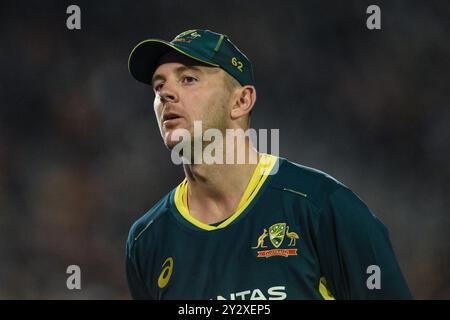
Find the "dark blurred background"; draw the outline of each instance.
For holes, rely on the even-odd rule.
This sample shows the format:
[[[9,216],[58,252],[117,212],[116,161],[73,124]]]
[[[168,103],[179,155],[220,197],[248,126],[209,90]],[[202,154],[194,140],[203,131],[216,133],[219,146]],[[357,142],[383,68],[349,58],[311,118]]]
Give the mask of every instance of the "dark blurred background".
[[[450,62],[450,1],[235,1],[124,1],[2,1],[0,5],[0,232],[0,299],[129,299],[124,270],[125,241],[130,225],[183,178],[182,168],[173,165],[159,135],[152,108],[153,94],[150,88],[137,82],[128,74],[127,61],[130,50],[141,40],[152,37],[168,39],[187,29],[204,28],[227,34],[254,62],[258,99],[252,119],[253,128],[280,128],[280,155],[293,161],[325,171],[338,179],[355,191],[387,226],[402,269],[414,296],[421,299],[450,299]],[[72,264],[81,266],[82,290],[66,289],[66,267]],[[81,7],[81,30],[68,31],[66,9],[71,3]],[[366,9],[372,3],[381,7],[381,30],[368,31]]]

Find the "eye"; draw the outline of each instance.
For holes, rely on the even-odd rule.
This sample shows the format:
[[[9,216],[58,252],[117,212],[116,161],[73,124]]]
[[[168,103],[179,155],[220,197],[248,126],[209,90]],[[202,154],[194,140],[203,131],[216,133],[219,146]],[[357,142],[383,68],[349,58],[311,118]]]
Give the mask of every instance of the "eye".
[[[153,88],[157,93],[162,87],[163,83],[161,81],[160,83],[156,83],[153,87]]]
[[[198,81],[195,77],[191,76],[183,76],[182,79],[182,83],[185,84],[191,84],[197,81]]]

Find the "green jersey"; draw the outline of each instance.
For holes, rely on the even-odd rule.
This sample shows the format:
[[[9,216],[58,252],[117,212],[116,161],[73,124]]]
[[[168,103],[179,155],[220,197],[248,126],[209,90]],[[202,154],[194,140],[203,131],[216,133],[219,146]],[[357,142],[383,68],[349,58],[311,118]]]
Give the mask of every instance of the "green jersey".
[[[183,182],[163,198],[131,227],[126,248],[126,271],[129,286],[133,299],[260,299],[410,299],[411,295],[398,265],[385,227],[356,195],[344,185],[323,172],[269,155],[264,155],[253,175],[236,212],[228,219],[218,224],[207,225],[191,217],[187,205],[187,180]]]

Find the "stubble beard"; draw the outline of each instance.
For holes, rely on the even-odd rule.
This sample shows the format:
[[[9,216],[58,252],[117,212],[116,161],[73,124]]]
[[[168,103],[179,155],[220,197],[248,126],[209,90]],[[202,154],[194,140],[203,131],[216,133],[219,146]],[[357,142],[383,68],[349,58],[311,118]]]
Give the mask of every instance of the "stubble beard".
[[[203,138],[204,132],[209,129],[215,129],[219,130],[225,139],[226,130],[228,126],[226,115],[227,107],[225,103],[221,103],[220,107],[216,107],[210,108],[218,111],[211,116],[207,116],[203,117],[203,120],[195,120],[197,121],[201,121],[202,127],[202,131],[199,136],[195,136],[194,127],[194,123],[190,123],[189,128],[183,128],[188,130],[190,138],[189,141],[181,140],[177,140],[171,139],[177,129],[171,129],[171,131],[168,135],[167,132],[163,127],[162,132],[164,139],[165,146],[171,151],[179,144],[185,144],[189,143],[189,145],[184,145],[182,149],[190,149],[190,159],[185,159],[190,161],[190,163],[194,163],[195,152],[203,152],[208,145],[215,141],[214,140],[208,141],[204,141]],[[196,149],[194,146],[197,145],[201,145],[202,147]],[[180,156],[184,156],[181,151]],[[196,154],[197,158],[201,155],[197,155]]]

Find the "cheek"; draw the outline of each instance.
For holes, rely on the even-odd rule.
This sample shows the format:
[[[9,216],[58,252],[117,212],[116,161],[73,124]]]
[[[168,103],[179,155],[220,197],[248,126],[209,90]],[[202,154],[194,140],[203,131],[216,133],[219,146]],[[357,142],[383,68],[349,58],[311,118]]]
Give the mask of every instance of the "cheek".
[[[216,107],[221,104],[222,98],[220,92],[210,90],[206,95],[204,92],[197,95],[193,95],[191,98],[191,104],[193,107],[193,112],[200,116],[204,116],[209,117],[217,112]]]
[[[209,113],[211,118],[218,119],[225,117],[227,113],[229,100],[229,96],[226,92],[218,91],[213,95],[211,96],[208,102],[208,108],[207,112]]]
[[[157,117],[159,119],[161,115],[163,107],[159,96],[156,96],[154,100],[154,101],[153,105],[155,114]]]

